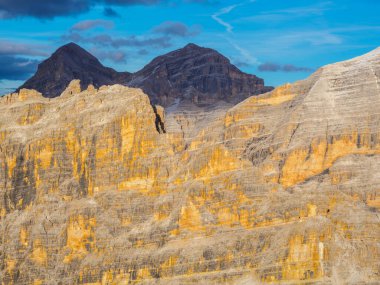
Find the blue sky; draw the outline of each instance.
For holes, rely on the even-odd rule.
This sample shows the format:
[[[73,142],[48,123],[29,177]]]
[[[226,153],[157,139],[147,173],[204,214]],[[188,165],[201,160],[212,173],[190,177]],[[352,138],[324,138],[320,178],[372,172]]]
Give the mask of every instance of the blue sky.
[[[275,86],[305,78],[320,66],[358,56],[378,47],[380,43],[380,0],[337,0],[333,1],[285,0],[210,1],[204,0],[62,0],[58,1],[34,0],[0,0],[0,93],[5,93],[18,86],[34,72],[38,63],[60,46],[71,41],[78,43],[99,58],[104,65],[112,67],[119,71],[136,71],[157,56],[183,46],[190,42],[218,50],[244,71],[263,77],[267,85]]]

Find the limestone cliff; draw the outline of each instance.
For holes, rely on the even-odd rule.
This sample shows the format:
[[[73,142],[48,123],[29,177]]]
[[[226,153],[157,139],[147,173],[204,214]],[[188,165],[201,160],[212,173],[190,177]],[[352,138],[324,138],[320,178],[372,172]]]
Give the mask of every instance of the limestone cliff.
[[[183,104],[165,110],[159,106],[152,106],[148,97],[141,90],[117,85],[96,89],[92,86],[81,92],[79,81],[73,81],[60,97],[49,99],[32,90],[23,90],[0,99],[0,212],[1,218],[0,261],[1,279],[4,284],[271,284],[377,284],[380,280],[380,225],[379,220],[380,198],[380,176],[376,173],[380,166],[380,48],[368,54],[352,60],[323,67],[306,80],[282,86],[269,93],[249,98],[235,106],[220,102],[213,107],[187,106]]]

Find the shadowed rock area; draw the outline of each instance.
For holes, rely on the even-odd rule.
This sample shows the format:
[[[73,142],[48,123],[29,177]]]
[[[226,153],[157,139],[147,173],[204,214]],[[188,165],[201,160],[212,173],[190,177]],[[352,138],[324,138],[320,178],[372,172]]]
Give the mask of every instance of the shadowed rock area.
[[[264,81],[256,76],[241,72],[238,68],[231,64],[229,60],[215,50],[200,47],[194,44],[190,44],[183,48],[156,58],[141,70],[133,74],[126,72],[117,72],[110,68],[104,67],[96,58],[74,43],[70,43],[60,48],[48,59],[39,65],[38,70],[34,76],[23,84],[20,88],[33,89],[42,93],[44,97],[52,98],[60,95],[66,88],[72,80],[77,79],[81,81],[82,90],[86,89],[90,84],[97,88],[104,85],[121,84],[127,86],[142,88],[149,96],[153,104],[159,104],[163,106],[168,106],[174,103],[176,99],[189,101],[197,105],[210,105],[222,100],[233,103],[238,103],[250,96],[264,93],[273,89],[264,85]]]
[[[82,90],[86,89],[90,85],[97,87],[97,88],[104,85],[112,85],[118,83],[127,82],[131,74],[127,72],[117,72],[111,68],[105,67],[100,63],[98,59],[79,46],[73,43],[70,43],[61,47],[49,58],[40,64],[39,65],[36,74],[24,83],[19,89],[33,89],[43,94],[44,97],[51,98],[59,96],[67,87],[72,80],[76,79],[80,80]]]
[[[271,87],[264,86],[264,80],[253,75],[247,74],[239,70],[236,66],[232,65],[228,59],[213,49],[205,48],[193,44],[189,44],[183,48],[158,57],[153,60],[141,70],[133,74],[129,86],[142,88],[145,93],[149,95],[153,103],[167,106],[175,102],[175,99],[187,100],[199,105],[208,105],[213,104],[221,100],[232,103],[238,103],[251,96],[261,94],[274,89]]]
[[[210,106],[199,106],[185,100],[167,108],[152,105],[148,96],[139,89],[118,85],[82,90],[78,80],[73,81],[60,96],[52,100],[44,97],[36,91],[23,89],[0,99],[0,281],[5,284],[285,284],[333,285],[338,284],[378,284],[380,273],[380,113],[380,48],[360,57],[323,67],[305,80],[279,87],[268,93],[251,97],[234,106],[222,100]]]

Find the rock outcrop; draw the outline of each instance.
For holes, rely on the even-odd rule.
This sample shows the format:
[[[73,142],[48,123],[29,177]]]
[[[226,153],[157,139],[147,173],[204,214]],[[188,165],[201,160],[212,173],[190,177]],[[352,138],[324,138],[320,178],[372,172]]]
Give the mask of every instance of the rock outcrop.
[[[58,96],[65,90],[72,80],[80,80],[83,91],[90,85],[97,87],[127,82],[131,74],[127,72],[118,72],[111,68],[105,67],[100,63],[98,59],[82,48],[74,43],[70,43],[61,47],[53,53],[51,57],[39,64],[36,74],[24,83],[19,89],[31,89],[39,91],[44,97],[53,98]]]
[[[159,104],[166,107],[180,100],[192,101],[195,105],[206,105],[214,104],[222,100],[227,102],[238,103],[250,96],[264,93],[273,89],[264,85],[264,81],[256,76],[244,73],[230,63],[228,59],[216,51],[208,48],[200,47],[194,44],[190,44],[183,48],[156,58],[141,70],[133,74],[126,72],[117,72],[110,68],[105,67],[92,55],[74,43],[70,43],[60,48],[48,59],[39,65],[37,73],[20,87],[20,89],[33,89],[42,93],[44,97],[52,98],[59,96],[67,87],[72,80],[80,80],[83,91],[91,84],[97,88],[104,85],[119,84],[143,89],[153,104]]]
[[[236,66],[232,65],[228,59],[213,49],[205,48],[193,44],[189,44],[183,48],[156,58],[141,70],[133,74],[131,81],[127,85],[142,88],[145,93],[148,94],[152,102],[160,105],[167,106],[174,103],[176,99],[187,100],[199,105],[207,105],[214,104],[221,100],[237,104],[250,96],[264,93],[273,89],[264,85],[263,79],[242,72]]]
[[[380,237],[379,211],[380,207],[380,116],[378,111],[380,107],[380,48],[359,58],[323,67],[306,80],[282,86],[264,95],[251,97],[235,106],[221,102],[211,107],[180,104],[175,108],[155,107],[141,90],[118,85],[87,89],[79,93],[81,83],[74,81],[60,97],[50,100],[33,90],[23,90],[0,99],[0,209],[1,216],[0,274],[3,284],[160,284],[375,284],[379,283]]]

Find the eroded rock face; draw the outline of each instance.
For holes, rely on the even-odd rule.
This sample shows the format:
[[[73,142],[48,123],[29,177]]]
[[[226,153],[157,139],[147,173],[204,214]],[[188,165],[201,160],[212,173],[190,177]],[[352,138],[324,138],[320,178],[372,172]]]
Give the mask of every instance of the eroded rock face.
[[[0,99],[0,198],[1,228],[0,275],[4,284],[79,284],[259,284],[272,283],[297,284],[376,284],[379,280],[380,237],[379,212],[380,200],[378,171],[380,164],[379,121],[380,94],[379,89],[380,49],[359,58],[324,67],[306,80],[280,87],[269,93],[248,99],[235,106],[225,103],[204,107],[180,103],[174,108],[153,107],[148,97],[141,90],[117,85],[78,92],[79,82],[72,82],[62,96],[50,100],[35,91],[23,90]]]
[[[230,63],[228,59],[216,51],[208,48],[204,48],[193,44],[189,44],[183,48],[156,58],[141,70],[133,74],[132,78],[128,85],[134,87],[140,87],[150,97],[152,102],[164,106],[168,106],[175,102],[176,99],[187,100],[198,105],[204,105],[213,104],[221,100],[233,103],[238,103],[251,96],[261,94],[274,89],[271,87],[264,86],[264,80],[253,75],[244,73]]]
[[[263,79],[244,73],[230,63],[228,59],[214,50],[190,44],[183,48],[156,58],[141,70],[135,73],[121,72],[105,67],[92,55],[76,44],[71,43],[61,47],[49,58],[40,64],[35,75],[23,84],[19,89],[33,89],[41,92],[44,97],[52,98],[60,96],[72,80],[80,80],[82,91],[91,85],[97,88],[106,85],[118,84],[141,88],[149,96],[152,103],[161,105],[166,107],[174,103],[178,100],[186,100],[196,105],[209,105],[214,104],[222,100],[226,102],[237,103],[253,95],[264,93],[273,89],[264,85]]]
[[[19,89],[33,89],[42,93],[45,97],[52,98],[59,96],[67,87],[72,80],[80,80],[82,89],[85,90],[90,85],[97,87],[120,83],[127,82],[131,75],[129,72],[118,72],[111,68],[106,67],[101,64],[98,59],[79,46],[73,43],[69,43],[61,47],[46,60],[39,65],[36,74],[23,84]]]

